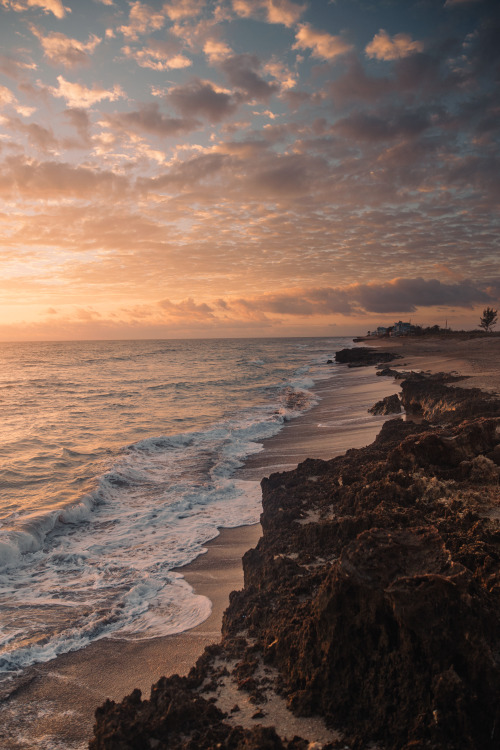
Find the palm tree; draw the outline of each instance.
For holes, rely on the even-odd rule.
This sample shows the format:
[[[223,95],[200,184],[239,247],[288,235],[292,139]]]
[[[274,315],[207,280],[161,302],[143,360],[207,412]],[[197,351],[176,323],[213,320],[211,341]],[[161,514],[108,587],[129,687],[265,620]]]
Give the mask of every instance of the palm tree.
[[[491,332],[492,327],[496,324],[497,320],[497,311],[490,307],[486,307],[483,311],[483,313],[480,319],[479,327],[483,328],[487,333]]]

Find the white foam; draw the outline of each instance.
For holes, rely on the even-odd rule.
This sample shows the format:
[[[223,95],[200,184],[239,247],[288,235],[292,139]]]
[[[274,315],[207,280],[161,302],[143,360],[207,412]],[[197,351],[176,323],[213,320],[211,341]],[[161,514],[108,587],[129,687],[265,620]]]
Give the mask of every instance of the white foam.
[[[262,449],[261,441],[277,433],[285,422],[312,406],[318,399],[309,389],[325,372],[320,368],[300,367],[271,382],[262,379],[260,368],[265,369],[267,357],[256,357],[251,364],[247,393],[267,394],[255,399],[251,408],[233,408],[233,414],[196,430],[144,437],[116,453],[111,466],[102,472],[93,489],[72,500],[17,519],[14,513],[4,515],[15,528],[3,530],[0,545],[0,601],[4,624],[0,636],[0,662],[5,670],[13,670],[83,646],[101,637],[146,638],[180,632],[203,621],[210,614],[211,604],[205,597],[196,596],[181,575],[172,570],[189,562],[204,552],[204,544],[217,535],[219,527],[231,527],[258,522],[261,510],[260,483],[234,479],[234,473],[247,456]],[[85,398],[106,402],[114,409],[114,387],[87,390]],[[87,451],[64,447],[64,458],[78,463],[80,456],[94,456],[92,445]],[[169,384],[148,381],[148,392],[161,399]],[[174,384],[196,392],[194,385],[177,378]],[[213,378],[214,385],[226,382]]]

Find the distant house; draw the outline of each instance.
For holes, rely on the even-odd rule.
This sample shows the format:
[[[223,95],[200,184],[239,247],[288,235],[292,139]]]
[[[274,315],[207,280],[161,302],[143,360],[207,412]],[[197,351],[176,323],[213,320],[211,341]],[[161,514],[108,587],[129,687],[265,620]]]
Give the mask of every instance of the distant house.
[[[378,326],[375,333],[376,336],[384,336],[388,334],[388,327]]]
[[[404,336],[408,335],[413,332],[415,327],[409,322],[398,321],[394,324],[393,329],[391,333],[392,336]]]

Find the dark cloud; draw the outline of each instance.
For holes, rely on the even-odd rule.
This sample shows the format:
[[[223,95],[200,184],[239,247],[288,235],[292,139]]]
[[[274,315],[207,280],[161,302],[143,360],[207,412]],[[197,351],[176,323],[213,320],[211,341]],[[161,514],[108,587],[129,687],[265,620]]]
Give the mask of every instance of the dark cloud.
[[[500,46],[498,42],[500,35],[500,5],[496,2],[493,7],[490,6],[488,15],[480,21],[475,31],[468,36],[464,51],[471,66],[472,75],[477,76],[485,75],[492,77],[498,81],[500,78]]]
[[[302,289],[280,294],[268,295],[252,299],[237,299],[238,308],[245,307],[250,310],[276,314],[298,316],[309,316],[339,314],[349,315],[357,313],[399,314],[412,313],[423,307],[450,307],[471,308],[475,305],[492,303],[494,299],[490,292],[479,288],[468,281],[446,284],[436,279],[415,278],[411,279],[399,278],[387,283],[356,284],[346,288],[329,287]]]
[[[347,57],[347,63],[346,70],[333,81],[329,86],[330,93],[336,106],[342,106],[356,101],[367,102],[372,102],[379,101],[393,91],[394,87],[394,83],[386,76],[373,76],[367,73],[364,69],[359,58],[354,54]]]
[[[235,113],[240,103],[239,99],[226,91],[220,90],[210,82],[196,79],[187,84],[171,88],[166,98],[167,102],[170,104],[186,118],[203,117],[212,122],[218,122]]]
[[[280,90],[280,85],[277,83],[270,83],[264,80],[258,73],[260,62],[257,56],[246,54],[232,56],[224,60],[220,66],[232,86],[242,92],[246,98],[267,101],[272,95]]]
[[[421,134],[430,125],[427,113],[420,111],[411,112],[407,110],[393,111],[387,110],[379,115],[363,112],[356,112],[338,121],[333,128],[333,131],[347,137],[357,140],[376,141],[391,140],[399,138],[412,138]]]
[[[137,110],[123,113],[115,113],[111,115],[107,115],[105,119],[110,126],[128,132],[132,131],[149,133],[161,137],[174,136],[190,132],[195,129],[199,124],[196,120],[191,117],[179,118],[172,117],[162,114],[157,103],[153,103],[141,105]]]
[[[30,145],[34,146],[39,150],[47,153],[55,151],[59,146],[59,141],[54,135],[53,131],[36,123],[26,123],[21,119],[17,117],[5,118],[4,125],[9,129],[19,135],[24,135],[27,139]]]
[[[79,108],[66,108],[63,114],[65,118],[76,131],[79,137],[81,147],[88,147],[91,145],[90,130],[91,120],[86,110]]]
[[[32,66],[23,62],[18,56],[10,55],[0,54],[0,72],[14,80],[19,80],[25,77],[27,69]]]
[[[270,153],[265,155],[263,159],[256,164],[248,164],[247,174],[243,178],[248,188],[269,198],[273,196],[277,199],[287,195],[293,196],[311,193],[314,187],[319,187],[322,177],[328,172],[328,165],[323,159],[319,158],[308,157],[301,154],[292,154],[278,155]]]
[[[491,298],[488,293],[467,281],[453,284],[447,284],[435,279],[427,279],[419,278],[411,279],[399,278],[388,283],[380,284],[356,285],[353,289],[353,296],[361,307],[367,312],[386,313],[404,313],[415,312],[419,307],[448,306],[467,308],[472,308],[475,304],[491,302]]]
[[[230,159],[227,155],[215,153],[197,156],[182,162],[174,164],[174,166],[169,168],[167,172],[154,178],[142,178],[137,181],[137,187],[142,191],[159,191],[173,187],[177,189],[184,188],[190,188],[197,183],[214,176],[230,163]]]
[[[102,195],[108,196],[123,193],[127,187],[127,181],[121,176],[105,170],[94,170],[83,167],[76,167],[64,162],[51,161],[39,162],[32,160],[28,161],[22,157],[9,157],[0,166],[0,194],[6,196],[20,195],[29,200],[35,200],[53,198],[87,198]]]

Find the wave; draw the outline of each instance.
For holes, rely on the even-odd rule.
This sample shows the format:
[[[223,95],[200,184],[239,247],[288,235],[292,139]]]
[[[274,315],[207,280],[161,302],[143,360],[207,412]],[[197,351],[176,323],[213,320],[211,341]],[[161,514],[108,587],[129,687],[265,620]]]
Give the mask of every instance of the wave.
[[[103,444],[101,436],[85,421],[78,435],[73,432],[71,446],[51,458],[65,480],[64,501],[26,517],[9,515],[0,531],[0,560],[1,598],[11,585],[11,598],[30,608],[32,643],[11,647],[16,640],[8,628],[2,632],[4,668],[8,670],[46,659],[106,635],[131,638],[163,635],[190,627],[207,616],[207,600],[195,602],[194,593],[172,569],[189,562],[204,551],[203,544],[218,534],[217,529],[257,522],[261,511],[259,483],[235,479],[235,472],[251,454],[262,450],[262,441],[280,431],[285,423],[317,403],[318,398],[311,389],[316,379],[323,377],[318,367],[312,376],[308,367],[282,367],[279,361],[261,376],[256,387],[250,369],[259,370],[266,358],[257,356],[247,362],[248,376],[231,381],[220,364],[221,378],[211,377],[199,382],[176,379],[142,382],[142,390],[165,393],[165,402],[177,407],[181,400],[170,402],[169,388],[190,388],[197,393],[196,409],[179,412],[185,424],[199,428],[172,434],[146,434],[150,423],[138,416],[133,433],[146,436],[121,446],[85,450],[74,446]],[[115,396],[114,382],[106,383],[104,398]],[[21,618],[14,606],[12,629]],[[77,494],[78,482],[85,482],[86,493]],[[90,431],[83,444],[77,439],[86,433],[83,427]],[[205,426],[211,413],[220,418]],[[82,479],[77,475],[83,466],[87,473]],[[121,379],[124,389],[130,385],[130,379]],[[170,428],[179,421],[169,415]],[[124,420],[129,418],[127,410],[121,405]],[[47,606],[51,617],[42,618]],[[61,445],[53,444],[51,450],[57,452]],[[113,435],[106,445],[113,446]],[[54,624],[48,633],[47,622]],[[238,412],[238,403],[246,404]]]

